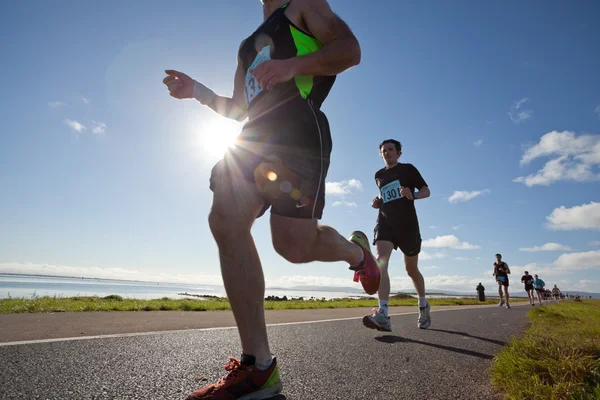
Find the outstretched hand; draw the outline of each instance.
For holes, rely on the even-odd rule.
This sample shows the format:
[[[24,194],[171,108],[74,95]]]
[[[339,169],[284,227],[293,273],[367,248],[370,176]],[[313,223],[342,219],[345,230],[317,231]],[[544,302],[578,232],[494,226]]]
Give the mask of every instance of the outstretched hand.
[[[168,76],[163,79],[163,82],[167,87],[171,96],[177,99],[187,99],[192,98],[193,94],[194,83],[195,81],[190,77],[184,73],[178,71],[172,70],[166,70],[165,72]]]

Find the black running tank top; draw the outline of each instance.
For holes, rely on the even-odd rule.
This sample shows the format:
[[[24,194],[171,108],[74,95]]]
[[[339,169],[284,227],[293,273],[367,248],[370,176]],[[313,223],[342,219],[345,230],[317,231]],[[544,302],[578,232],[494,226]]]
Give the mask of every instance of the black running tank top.
[[[276,111],[277,107],[283,106],[299,99],[306,99],[311,100],[313,105],[319,109],[335,82],[336,76],[297,76],[290,81],[277,84],[272,90],[266,91],[259,87],[249,70],[270,59],[286,59],[315,52],[323,47],[322,43],[309,33],[302,30],[293,24],[285,14],[289,2],[278,9],[250,36],[245,40],[239,51],[239,57],[244,68],[245,82],[245,97],[250,119],[254,117]]]

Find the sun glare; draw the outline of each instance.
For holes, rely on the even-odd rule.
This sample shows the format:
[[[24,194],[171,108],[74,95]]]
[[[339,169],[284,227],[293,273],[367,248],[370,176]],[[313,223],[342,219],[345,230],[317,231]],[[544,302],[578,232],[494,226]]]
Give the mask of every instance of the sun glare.
[[[222,158],[222,157],[229,146],[233,145],[236,137],[241,132],[242,124],[236,121],[224,118],[225,117],[216,117],[201,126],[200,139],[203,150],[209,156],[217,158]]]

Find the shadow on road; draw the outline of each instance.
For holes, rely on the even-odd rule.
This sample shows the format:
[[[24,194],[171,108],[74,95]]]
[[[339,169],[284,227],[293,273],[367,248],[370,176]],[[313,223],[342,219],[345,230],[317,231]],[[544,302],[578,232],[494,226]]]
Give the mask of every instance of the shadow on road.
[[[503,346],[507,343],[504,341],[491,339],[477,336],[474,336],[468,333],[464,332],[455,331],[430,328],[426,330],[429,331],[433,331],[446,333],[458,335],[468,337],[485,341],[502,346]]]
[[[279,395],[268,399],[266,400],[287,400],[287,398],[282,394]]]
[[[384,343],[413,343],[432,347],[440,349],[454,352],[484,359],[492,360],[493,356],[475,351],[469,350],[448,346],[432,343],[430,343],[412,339],[389,335],[385,335],[383,336],[377,337],[374,339]]]

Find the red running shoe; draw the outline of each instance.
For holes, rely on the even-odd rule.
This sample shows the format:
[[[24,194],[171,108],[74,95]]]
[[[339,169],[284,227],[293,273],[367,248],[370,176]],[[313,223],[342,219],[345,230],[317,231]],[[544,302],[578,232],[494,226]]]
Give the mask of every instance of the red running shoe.
[[[362,263],[355,267],[350,267],[351,270],[355,271],[354,280],[356,282],[360,281],[365,292],[370,295],[377,293],[380,283],[380,269],[375,258],[371,252],[367,236],[363,232],[355,231],[351,235],[349,240],[359,246],[364,252],[364,259]]]
[[[282,392],[282,384],[276,359],[274,359],[270,368],[264,371],[259,369],[254,365],[248,365],[234,358],[230,358],[225,368],[229,373],[214,384],[208,385],[188,395],[185,400],[259,400],[271,398]]]

